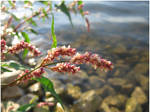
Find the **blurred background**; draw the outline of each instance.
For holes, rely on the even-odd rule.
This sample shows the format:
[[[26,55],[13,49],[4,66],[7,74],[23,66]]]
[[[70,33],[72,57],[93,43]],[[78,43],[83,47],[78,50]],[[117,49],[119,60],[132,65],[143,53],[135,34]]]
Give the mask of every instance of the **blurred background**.
[[[72,27],[68,19],[65,15],[61,13],[57,13],[54,15],[55,21],[55,31],[57,38],[58,42],[58,46],[67,45],[71,45],[71,47],[75,47],[80,52],[89,51],[100,54],[104,58],[112,61],[114,65],[114,70],[106,72],[98,70],[95,70],[91,67],[85,65],[81,66],[81,72],[75,75],[71,75],[55,73],[48,71],[47,77],[51,79],[54,83],[57,92],[61,97],[66,106],[67,111],[78,112],[149,112],[149,85],[148,87],[149,81],[149,2],[127,1],[112,1],[108,2],[96,1],[86,1],[84,6],[84,10],[88,10],[90,13],[88,17],[90,24],[90,32],[87,32],[85,25],[85,22],[80,15],[71,14],[74,27]],[[38,26],[33,28],[39,33],[38,35],[30,34],[31,41],[43,52],[43,57],[45,57],[51,45],[51,41],[49,40],[51,32],[50,26],[52,21],[49,19],[44,22],[38,18],[33,19],[37,22]],[[25,11],[21,6],[19,11],[13,12],[21,17],[22,13],[29,14],[28,10]],[[38,3],[35,3],[34,7],[35,9],[42,6]]]

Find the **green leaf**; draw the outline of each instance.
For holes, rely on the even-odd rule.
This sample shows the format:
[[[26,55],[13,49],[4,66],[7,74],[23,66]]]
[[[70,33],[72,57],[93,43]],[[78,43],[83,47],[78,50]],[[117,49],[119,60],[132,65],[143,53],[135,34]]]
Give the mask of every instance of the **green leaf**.
[[[30,39],[27,33],[25,32],[21,32],[22,36],[24,37],[25,41],[26,42],[30,43]]]
[[[13,62],[8,63],[10,64],[5,63],[0,66],[10,68],[13,68],[17,70],[21,70],[30,69],[27,67],[23,66],[20,64]],[[6,69],[7,68],[5,68],[5,69]]]
[[[82,2],[84,1],[80,0],[77,2],[79,6],[80,5],[84,3]]]
[[[79,11],[82,17],[84,17],[83,12],[84,12],[83,9],[80,9]],[[81,0],[77,2],[78,4],[78,6],[84,3],[83,2],[82,0]]]
[[[35,31],[36,30],[30,29],[29,29],[32,33],[37,34],[39,33]]]
[[[29,110],[30,109],[35,106],[37,105],[35,104],[26,104],[21,106],[14,112],[28,112]]]
[[[32,2],[28,1],[24,1],[25,4],[31,4],[32,6]]]
[[[16,32],[16,36],[17,36],[20,41],[21,39],[21,37],[20,37],[18,32]]]
[[[12,72],[12,71],[1,66],[1,71],[4,72]]]
[[[33,26],[37,26],[36,22],[31,18],[27,21],[27,22],[31,23]]]
[[[48,1],[38,1],[47,6],[48,5]]]
[[[29,51],[30,50],[26,49],[23,51],[23,56],[22,54],[23,58],[24,60],[27,55]]]
[[[55,33],[54,24],[54,15],[52,15],[52,20],[51,27],[51,31],[53,42],[51,48],[56,48],[57,46],[57,41]]]
[[[55,7],[57,7],[59,9],[68,16],[70,22],[73,27],[73,25],[71,17],[69,10],[65,4],[65,2],[63,0],[60,5],[55,5]]]
[[[8,65],[16,69],[17,70],[19,70],[20,67],[21,66],[16,63],[11,63]]]
[[[13,18],[17,21],[20,21],[20,19],[16,16],[14,14],[10,13]]]
[[[10,0],[8,0],[8,3],[13,7],[14,7],[14,3]]]
[[[49,79],[45,77],[43,77],[39,78],[33,79],[41,83],[44,88],[45,92],[46,91],[52,92],[51,93],[62,106],[63,108],[63,104],[60,98],[56,92],[55,92],[53,84]]]
[[[47,18],[48,18],[48,15],[44,8],[43,7],[42,11]]]
[[[22,36],[24,37],[25,41],[26,42],[30,43],[30,39],[27,33],[25,32],[21,32]],[[29,49],[25,49],[23,52],[23,60],[25,58],[29,51],[27,50]]]

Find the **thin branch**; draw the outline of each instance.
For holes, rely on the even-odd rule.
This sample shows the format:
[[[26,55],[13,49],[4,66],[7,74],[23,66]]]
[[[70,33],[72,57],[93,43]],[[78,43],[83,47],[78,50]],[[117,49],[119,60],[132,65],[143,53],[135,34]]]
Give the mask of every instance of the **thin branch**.
[[[56,63],[68,62],[67,60],[63,60],[63,61],[56,62],[44,65],[45,66],[41,66],[41,65],[35,68],[28,73],[27,73],[14,81],[8,84],[2,85],[3,87],[12,86],[17,83],[17,81],[21,80],[22,78],[28,75],[34,71],[41,67],[45,67],[51,65],[58,64]]]

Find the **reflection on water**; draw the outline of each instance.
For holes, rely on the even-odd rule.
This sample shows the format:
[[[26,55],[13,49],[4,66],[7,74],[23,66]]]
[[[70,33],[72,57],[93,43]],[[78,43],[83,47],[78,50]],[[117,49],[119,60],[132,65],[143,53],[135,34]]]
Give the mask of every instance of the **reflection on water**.
[[[60,82],[67,84],[67,87],[69,82],[81,89],[81,94],[89,90],[94,90],[102,99],[102,103],[98,110],[108,112],[124,112],[126,107],[126,112],[148,112],[148,82],[149,84],[148,76],[149,70],[148,63],[149,59],[148,48],[148,2],[85,2],[85,10],[90,11],[89,19],[91,24],[91,31],[92,32],[88,33],[84,25],[85,23],[80,16],[72,14],[73,23],[76,25],[72,29],[67,17],[60,13],[55,15],[55,24],[58,43],[60,45],[67,44],[71,44],[72,47],[76,47],[80,52],[86,51],[90,51],[98,53],[107,59],[112,60],[114,65],[114,69],[107,73],[92,69],[91,67],[82,66],[83,73],[77,76],[67,76],[54,74],[49,74],[49,77],[56,77],[62,81]],[[37,20],[40,27],[36,28],[40,34],[37,36],[33,35],[32,38],[33,43],[40,47],[41,50],[45,49],[45,53],[50,47],[49,37],[50,31],[50,20],[46,21],[46,25],[41,21]],[[78,105],[74,105],[72,108],[78,110]],[[66,96],[66,104],[70,103]],[[72,86],[69,86],[73,91]],[[77,88],[74,90],[78,90]],[[79,96],[75,96],[75,98]],[[79,110],[79,112],[83,109]],[[137,101],[134,100],[137,99]],[[131,105],[132,109],[130,107]]]

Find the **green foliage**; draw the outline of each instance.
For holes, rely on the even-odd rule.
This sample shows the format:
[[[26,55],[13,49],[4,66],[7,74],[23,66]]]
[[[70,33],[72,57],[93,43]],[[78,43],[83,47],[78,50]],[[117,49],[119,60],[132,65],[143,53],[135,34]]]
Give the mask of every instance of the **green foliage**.
[[[65,2],[63,0],[60,5],[55,5],[55,7],[56,7],[62,11],[63,13],[67,15],[72,26],[73,26],[72,20],[71,17],[69,10],[65,4]]]
[[[43,77],[39,78],[33,79],[41,83],[45,91],[49,91],[52,95],[52,97],[53,95],[56,99],[62,106],[63,108],[63,104],[61,100],[55,91],[53,84],[49,79],[45,77]]]
[[[13,72],[3,67],[12,68],[13,68],[17,70],[24,70],[28,68],[29,69],[28,67],[23,66],[20,64],[13,62],[8,63],[10,64],[5,63],[0,66],[4,68],[3,69],[7,70],[9,72]]]
[[[27,33],[25,32],[21,32],[22,36],[24,37],[25,41],[26,42],[30,43],[30,39]],[[23,51],[23,58],[25,58],[29,51],[30,50],[26,49]]]
[[[48,1],[38,1],[45,5],[48,5]]]
[[[18,32],[16,32],[16,36],[17,36],[20,41],[21,39],[21,38]]]
[[[12,71],[8,69],[1,66],[1,72],[12,72]]]
[[[26,21],[30,23],[34,26],[37,26],[36,22],[31,18],[28,20]]]
[[[34,29],[30,28],[29,31],[37,35],[39,33],[34,30]]]
[[[57,46],[57,41],[55,33],[54,24],[54,15],[52,15],[52,20],[51,27],[51,31],[53,42],[51,46],[51,48],[56,48]]]
[[[26,104],[21,106],[14,112],[29,112],[29,110],[33,107],[37,105],[35,104]]]
[[[19,21],[21,20],[17,17],[12,13],[11,12],[11,16],[17,21]]]
[[[13,7],[14,7],[14,3],[10,0],[8,0],[9,5]]]
[[[25,40],[25,42],[26,42],[30,43],[30,39],[27,33],[25,32],[21,32],[22,35]]]
[[[48,15],[44,8],[43,7],[42,11],[47,18],[48,18]]]

